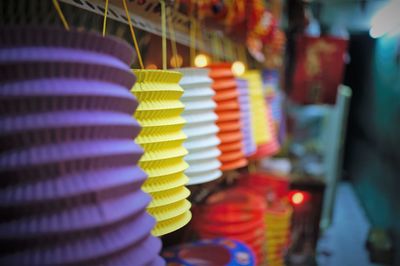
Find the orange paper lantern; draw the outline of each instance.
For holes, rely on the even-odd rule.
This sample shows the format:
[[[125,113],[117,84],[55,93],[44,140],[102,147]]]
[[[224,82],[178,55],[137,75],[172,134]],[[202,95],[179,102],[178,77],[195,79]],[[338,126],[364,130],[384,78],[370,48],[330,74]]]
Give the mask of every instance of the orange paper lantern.
[[[219,129],[218,137],[221,142],[219,146],[221,153],[219,159],[221,163],[221,170],[225,171],[239,168],[248,164],[243,152],[243,136],[241,130],[241,116],[239,103],[238,99],[239,95],[236,81],[231,69],[231,64],[227,63],[217,63],[209,66],[210,70],[210,76],[213,80],[212,87],[216,93],[214,99],[217,104],[216,110],[215,111],[218,117],[217,122]]]

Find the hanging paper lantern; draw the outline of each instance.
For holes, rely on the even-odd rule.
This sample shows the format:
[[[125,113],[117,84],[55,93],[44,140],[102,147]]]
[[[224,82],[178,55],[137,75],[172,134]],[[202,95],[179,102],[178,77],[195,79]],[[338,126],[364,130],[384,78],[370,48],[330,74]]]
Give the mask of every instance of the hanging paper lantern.
[[[230,189],[211,195],[203,206],[198,207],[195,212],[194,227],[199,234],[203,239],[218,237],[225,237],[241,241],[250,247],[256,258],[256,265],[260,265],[264,262],[265,244],[265,223],[264,219],[266,206],[263,198],[246,190],[240,189]]]
[[[184,158],[190,167],[184,172],[189,178],[189,185],[199,184],[211,181],[220,177],[222,173],[219,169],[221,165],[218,159],[221,153],[218,148],[220,141],[217,136],[218,128],[216,125],[217,116],[214,112],[216,104],[212,97],[216,94],[211,87],[212,80],[208,77],[209,69],[188,68],[177,70],[183,74],[180,84],[185,91],[181,99],[185,106],[185,109],[182,115],[186,122],[184,129],[187,139],[183,144],[188,151],[188,155]]]
[[[278,71],[274,70],[263,70],[263,81],[266,97],[267,102],[271,109],[272,118],[276,127],[276,133],[279,144],[281,145],[285,142],[286,126],[285,113],[283,109],[284,94],[279,88],[279,75]]]
[[[266,224],[267,253],[267,260],[269,264],[278,266],[280,265],[284,266],[284,256],[289,243],[290,230],[291,224],[292,211],[292,207],[288,204],[279,201],[274,204],[268,206],[266,212],[265,220]]]
[[[262,88],[262,82],[260,72],[256,70],[248,70],[242,77],[248,81],[250,98],[251,108],[251,121],[252,127],[253,137],[258,149],[270,141],[272,137],[266,118],[267,116],[267,109]]]
[[[112,38],[104,38],[96,34],[51,28],[15,27],[0,29],[0,126],[0,172],[2,184],[0,190],[0,242],[1,247],[0,265],[53,265],[57,264],[90,265],[126,265],[134,261],[140,265],[151,264],[164,266],[163,260],[157,255],[161,248],[161,241],[149,234],[155,223],[153,218],[144,211],[151,198],[139,189],[147,176],[136,164],[144,151],[132,141],[140,131],[140,125],[131,117],[137,106],[136,100],[128,90],[136,81],[128,66],[134,52],[127,44]]]
[[[241,118],[239,102],[239,93],[237,87],[236,81],[231,70],[231,64],[227,63],[210,64],[210,76],[213,80],[212,88],[214,89],[215,93],[214,99],[217,104],[216,113],[218,117],[217,122],[219,129],[218,136],[221,142],[219,146],[221,153],[219,159],[222,165],[220,169],[223,171],[236,169],[244,166],[248,163],[243,152],[243,135],[241,131]]]
[[[271,110],[268,104],[266,103],[267,106],[266,111],[267,111],[266,118],[268,127],[268,131],[271,133],[271,137],[268,142],[264,144],[259,146],[256,153],[251,157],[253,158],[260,158],[268,156],[272,156],[278,153],[280,149],[280,146],[277,137],[276,126],[272,118]]]
[[[135,140],[144,150],[144,154],[138,165],[147,173],[148,178],[141,188],[152,196],[152,200],[147,210],[158,222],[152,232],[156,236],[164,235],[180,228],[187,224],[191,218],[190,203],[187,199],[190,193],[188,189],[184,187],[188,180],[184,172],[189,166],[183,159],[188,153],[183,144],[186,139],[183,129],[185,121],[181,116],[184,106],[180,99],[184,91],[179,85],[182,74],[175,71],[153,70],[133,70],[138,79],[131,91],[139,101],[139,105],[135,113],[135,117],[143,129]]]
[[[252,266],[256,265],[254,256],[251,250],[244,244],[236,240],[225,238],[215,238],[217,239],[198,240],[200,241],[193,242],[170,248],[164,250],[162,254],[169,265],[182,265],[186,266],[209,265],[245,266]]]
[[[275,128],[275,132],[277,140],[280,145],[284,143],[285,139],[286,129],[286,124],[285,117],[282,106],[283,102],[283,96],[281,91],[276,91],[275,93],[267,95],[267,98],[266,98],[271,110],[271,115]]]
[[[253,154],[256,150],[256,146],[253,137],[252,133],[251,114],[248,84],[246,80],[237,78],[236,80],[237,82],[239,93],[239,101],[240,105],[241,117],[242,127],[241,127],[243,135],[243,141],[244,153],[246,157],[248,157]]]
[[[290,185],[289,178],[285,176],[281,176],[262,172],[264,173],[253,173],[241,176],[239,179],[238,185],[241,187],[245,187],[254,192],[265,198],[269,201],[275,201],[285,199],[287,199],[289,193],[289,189]]]

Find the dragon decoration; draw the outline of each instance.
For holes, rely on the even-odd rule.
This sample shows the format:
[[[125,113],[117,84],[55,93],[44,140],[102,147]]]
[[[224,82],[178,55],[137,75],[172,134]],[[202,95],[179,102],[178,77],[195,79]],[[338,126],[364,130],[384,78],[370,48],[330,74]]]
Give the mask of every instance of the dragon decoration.
[[[284,32],[278,27],[282,5],[282,0],[270,0],[266,1],[262,0],[199,0],[195,1],[191,0],[183,0],[179,3],[186,5],[189,11],[195,10],[200,21],[206,25],[216,29],[221,30],[228,36],[234,40],[241,42],[245,41],[248,51],[257,61],[262,62],[266,67],[273,68],[281,67],[284,47],[286,42],[286,38]]]

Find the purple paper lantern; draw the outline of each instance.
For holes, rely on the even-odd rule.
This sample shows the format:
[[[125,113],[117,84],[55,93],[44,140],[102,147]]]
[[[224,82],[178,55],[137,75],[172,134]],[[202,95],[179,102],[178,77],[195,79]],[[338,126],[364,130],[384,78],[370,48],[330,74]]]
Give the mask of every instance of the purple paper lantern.
[[[133,50],[125,43],[112,38],[104,38],[97,34],[72,31],[67,32],[61,29],[24,28],[0,29],[0,131],[0,247],[0,265],[47,265],[51,264],[86,265],[159,265],[166,264],[158,254],[161,248],[161,241],[150,234],[155,222],[145,210],[151,198],[139,189],[147,176],[136,164],[144,152],[134,141],[141,128],[132,116],[138,103],[130,91],[136,79],[129,67]]]
[[[247,158],[256,152],[256,146],[252,135],[251,126],[250,101],[249,96],[248,85],[247,81],[243,79],[237,78],[236,80],[239,92],[239,100],[241,115],[242,128],[244,148],[244,153]]]

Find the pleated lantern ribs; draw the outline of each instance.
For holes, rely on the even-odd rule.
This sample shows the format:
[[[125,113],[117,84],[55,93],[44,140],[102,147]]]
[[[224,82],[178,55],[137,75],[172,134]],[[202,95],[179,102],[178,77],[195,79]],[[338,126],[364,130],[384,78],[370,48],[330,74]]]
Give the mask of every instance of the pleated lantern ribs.
[[[191,218],[190,209],[191,205],[187,199],[189,191],[184,185],[189,181],[184,173],[188,166],[184,159],[188,152],[183,144],[187,137],[183,132],[183,128],[186,122],[181,115],[184,109],[184,105],[180,100],[184,90],[178,84],[182,76],[179,72],[173,71],[151,70],[133,70],[138,79],[131,91],[135,95],[139,102],[135,117],[143,129],[135,140],[144,150],[144,154],[139,163],[140,167],[147,173],[148,178],[142,187],[143,191],[148,192],[153,198],[147,210],[158,222],[152,231],[153,235],[160,236],[174,231],[186,225]]]
[[[221,153],[218,148],[220,141],[217,135],[219,129],[216,124],[217,117],[214,112],[216,104],[212,97],[216,94],[211,88],[212,80],[208,77],[209,69],[187,68],[177,70],[183,74],[180,84],[184,90],[182,101],[185,105],[185,109],[182,115],[186,121],[184,132],[188,137],[184,144],[189,153],[185,158],[190,167],[184,172],[189,178],[189,185],[193,185],[212,181],[220,177],[222,173],[219,169],[221,165],[218,158]]]
[[[221,163],[220,169],[223,171],[233,170],[245,166],[247,163],[243,150],[243,135],[241,129],[241,116],[239,102],[239,94],[236,81],[231,70],[231,64],[227,63],[218,63],[210,65],[210,76],[213,80],[212,88],[214,89],[215,93],[214,99],[217,104],[216,110],[215,111],[218,117],[217,122],[219,129],[218,137],[221,142],[218,147],[221,152],[219,159]]]
[[[80,265],[127,265],[133,262],[143,265],[164,265],[165,263],[158,255],[161,248],[161,241],[150,234],[155,222],[145,211],[151,197],[139,189],[147,176],[136,164],[144,151],[133,140],[140,131],[140,125],[131,117],[138,103],[129,90],[136,80],[128,65],[132,59],[133,50],[125,43],[113,38],[105,38],[97,34],[51,28],[14,27],[0,29],[0,110],[0,141],[2,148],[0,152],[0,172],[2,185],[0,189],[0,235],[1,250],[0,265],[44,265],[57,264]]]

